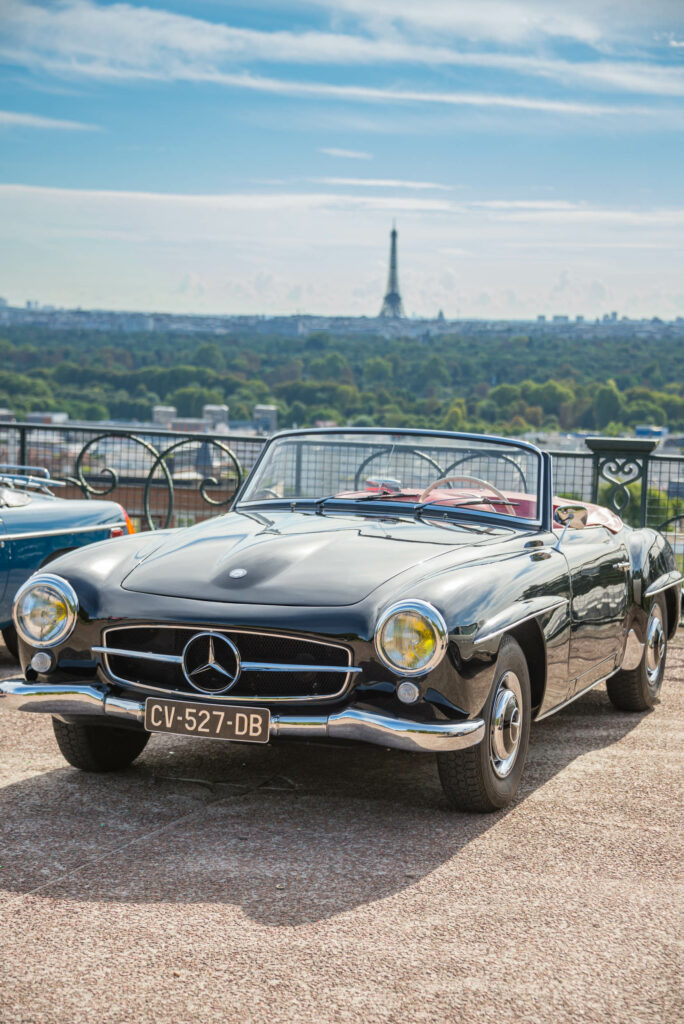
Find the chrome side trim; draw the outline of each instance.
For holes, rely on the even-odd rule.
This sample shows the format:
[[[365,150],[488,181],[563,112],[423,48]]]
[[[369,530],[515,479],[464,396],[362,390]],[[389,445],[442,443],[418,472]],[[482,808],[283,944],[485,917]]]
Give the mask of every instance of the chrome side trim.
[[[549,709],[542,714],[537,716],[534,720],[538,722],[550,716],[563,709],[576,700],[590,691],[598,685],[616,673],[620,668],[618,667],[607,675],[601,677],[590,684],[561,703]]]
[[[542,606],[520,617],[508,621],[499,627],[490,630],[481,634],[476,634],[472,642],[475,645],[484,643],[497,636],[528,621],[569,604],[569,598],[562,598],[553,603]]]
[[[362,671],[358,667],[279,663],[253,662],[241,661],[241,671],[281,672],[311,672],[353,674]],[[126,649],[98,646],[92,646],[91,651],[103,654],[157,661],[175,664],[182,664],[183,660],[182,656],[161,654],[149,652],[139,652]]]
[[[242,671],[248,671],[279,672],[314,672],[338,674],[355,674],[362,671],[360,667],[348,666],[333,666],[302,664],[272,663],[252,662],[242,662]]]
[[[421,722],[373,712],[353,706],[329,715],[271,715],[270,733],[272,738],[311,738],[349,740],[416,752],[432,753],[463,749],[481,742],[485,733],[485,722],[480,719],[461,721],[448,720]],[[140,723],[144,721],[144,703],[110,696],[107,688],[80,684],[69,685],[27,684],[23,678],[11,678],[0,681],[0,709],[52,714],[57,716],[98,715]]]
[[[343,672],[345,677],[340,689],[333,694],[321,696],[308,694],[292,696],[263,695],[251,696],[233,696],[233,703],[329,703],[341,699],[349,689],[355,673],[362,670],[351,665],[351,651],[344,645],[318,639],[312,640],[289,633],[261,633],[257,630],[240,628],[221,629],[215,628],[211,632],[277,637],[313,643],[335,648],[344,652],[348,660],[348,666],[324,666],[323,671]],[[91,648],[93,652],[102,653],[102,667],[110,679],[136,691],[149,694],[150,691],[177,699],[184,695],[184,691],[159,687],[142,683],[115,675],[109,664],[107,655],[119,653],[119,656],[140,656],[142,655],[105,646]],[[110,627],[102,631],[105,645],[109,634],[119,630],[140,629],[183,629],[192,630],[196,627],[176,624],[138,623],[134,625]],[[260,663],[242,662],[242,669],[249,665],[252,671],[264,670]],[[203,694],[203,698],[213,701],[225,699],[225,693],[214,696]],[[303,672],[317,671],[317,666],[306,665],[300,667]],[[155,658],[166,659],[178,658],[178,663],[182,663],[181,656],[155,656]],[[287,671],[284,666],[274,670]],[[202,631],[199,625],[195,631]]]
[[[132,650],[102,646],[93,646],[91,649],[93,653],[100,653],[106,655],[110,655],[121,656],[135,659],[139,659],[163,662],[171,664],[182,664],[182,656],[174,655],[167,655],[150,652],[140,652]]]
[[[32,539],[44,537],[64,535],[65,536],[90,532],[95,532],[117,528],[122,528],[127,531],[127,523],[124,521],[117,521],[87,526],[73,527],[68,525],[62,528],[57,529],[34,531],[22,533],[8,534],[2,534],[0,539],[4,541],[11,541],[25,539]]]
[[[680,584],[684,578],[678,570],[673,570],[658,577],[647,589],[644,594],[644,597],[651,597],[664,591],[673,586]]]

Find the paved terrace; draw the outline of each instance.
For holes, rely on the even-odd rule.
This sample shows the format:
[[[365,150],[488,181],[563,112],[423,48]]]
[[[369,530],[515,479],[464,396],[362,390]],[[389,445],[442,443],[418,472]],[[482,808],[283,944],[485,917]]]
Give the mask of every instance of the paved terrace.
[[[126,1022],[452,1022],[678,1022],[682,1020],[682,905],[684,646],[671,649],[662,702],[652,714],[630,716],[611,709],[603,686],[535,729],[521,796],[510,810],[486,818],[446,812],[432,759],[375,749],[323,748],[300,744],[258,749],[157,736],[133,770],[112,776],[86,776],[64,765],[53,741],[50,722],[41,716],[0,714],[1,922],[0,1021],[99,1024]],[[0,648],[0,675],[13,670],[4,648]]]

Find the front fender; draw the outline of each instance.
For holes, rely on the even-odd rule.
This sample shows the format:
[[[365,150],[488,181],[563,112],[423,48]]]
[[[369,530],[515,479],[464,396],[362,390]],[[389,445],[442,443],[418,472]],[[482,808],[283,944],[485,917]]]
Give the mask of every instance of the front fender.
[[[632,564],[633,599],[634,603],[632,620],[630,626],[635,632],[640,642],[644,643],[646,623],[655,597],[659,594],[665,594],[668,611],[668,634],[670,639],[675,635],[681,613],[681,596],[682,575],[678,568],[674,551],[665,537],[655,530],[648,528],[634,530],[629,540],[629,547]]]

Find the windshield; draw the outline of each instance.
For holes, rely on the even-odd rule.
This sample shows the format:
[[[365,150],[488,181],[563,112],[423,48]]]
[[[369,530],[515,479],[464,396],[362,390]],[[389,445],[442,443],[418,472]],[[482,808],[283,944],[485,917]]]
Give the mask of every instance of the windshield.
[[[359,433],[335,432],[285,435],[272,441],[248,482],[239,502],[240,506],[281,502],[319,502],[337,499],[353,502],[388,502],[406,506],[407,513],[423,507],[438,506],[445,511],[471,510],[531,520],[539,519],[540,453],[532,447],[512,441],[455,435],[443,436],[415,433]]]

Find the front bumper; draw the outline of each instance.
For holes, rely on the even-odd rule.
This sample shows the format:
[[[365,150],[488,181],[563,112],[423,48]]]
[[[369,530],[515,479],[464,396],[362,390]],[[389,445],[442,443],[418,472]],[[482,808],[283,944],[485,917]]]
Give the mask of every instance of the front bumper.
[[[319,738],[352,740],[416,752],[444,752],[462,749],[479,743],[485,735],[485,725],[481,719],[458,721],[443,720],[426,722],[410,720],[353,706],[328,715],[271,713],[270,734],[272,738]],[[69,718],[73,716],[106,716],[114,724],[125,721],[142,725],[144,721],[144,702],[113,696],[107,687],[93,684],[53,684],[27,683],[22,676],[0,681],[0,709],[50,714]]]

